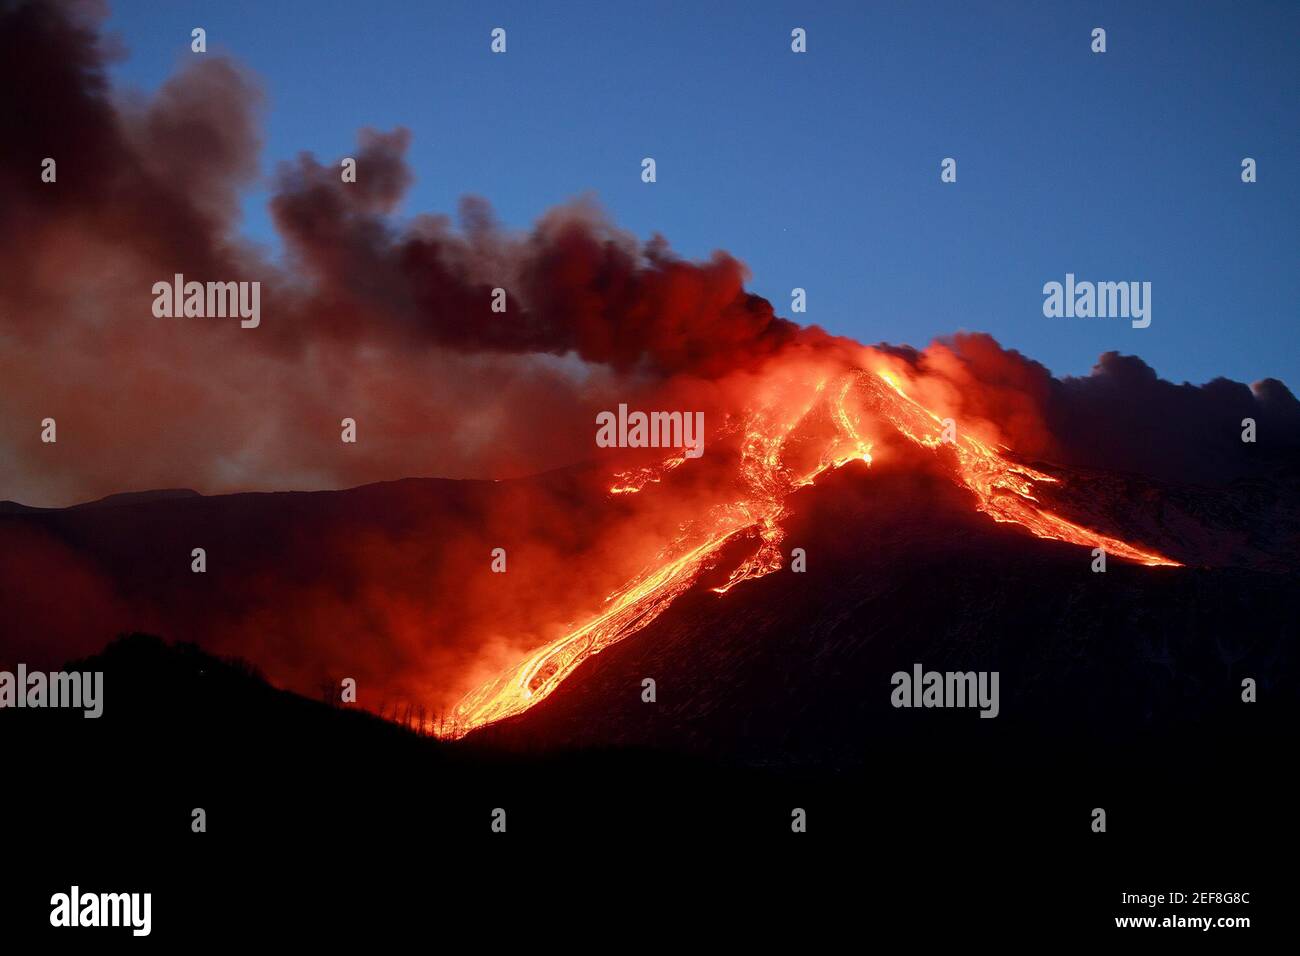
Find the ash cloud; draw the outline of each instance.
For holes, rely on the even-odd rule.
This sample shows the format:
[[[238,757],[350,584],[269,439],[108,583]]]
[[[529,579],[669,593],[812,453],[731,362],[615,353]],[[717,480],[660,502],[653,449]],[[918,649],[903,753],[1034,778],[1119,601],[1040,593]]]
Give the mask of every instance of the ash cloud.
[[[614,227],[591,202],[580,200],[550,211],[524,233],[504,229],[481,198],[464,199],[457,216],[396,214],[413,177],[405,161],[409,131],[360,131],[357,182],[343,184],[338,163],[303,154],[274,170],[271,212],[287,254],[279,266],[239,236],[239,195],[259,179],[261,93],[254,79],[225,57],[193,57],[152,96],[111,90],[97,5],[0,0],[0,233],[10,261],[0,276],[0,446],[0,496],[57,506],[128,490],[191,485],[206,493],[264,488],[332,488],[411,475],[506,477],[558,467],[591,456],[593,413],[619,403],[702,408],[716,421],[742,401],[745,377],[796,353],[844,365],[862,355],[855,345],[778,317],[769,302],[745,290],[746,267],[721,251],[705,262],[680,261],[660,236],[644,243]],[[1161,380],[1139,358],[1107,353],[1089,377],[1054,379],[1045,368],[981,335],[960,334],[925,348],[877,347],[916,372],[929,400],[962,418],[984,422],[1020,454],[1186,480],[1226,480],[1296,451],[1300,418],[1294,396],[1279,382],[1178,385]],[[178,272],[193,280],[262,281],[264,321],[250,332],[218,319],[153,319],[151,285]],[[358,420],[361,444],[348,450],[337,439],[342,417]],[[48,415],[60,422],[58,451],[39,442],[39,422]],[[1258,421],[1260,441],[1243,445],[1240,421]],[[41,160],[58,160],[58,183],[40,181]],[[507,312],[492,312],[492,289],[506,289]]]
[[[62,321],[75,321],[78,298],[105,291],[111,282],[110,267],[152,274],[184,270],[222,275],[238,273],[246,253],[230,235],[238,214],[238,193],[257,177],[259,94],[255,83],[238,66],[222,58],[201,59],[166,82],[151,99],[113,95],[104,70],[106,54],[93,5],[0,1],[0,172],[0,229],[8,262],[0,277],[5,333],[54,334]],[[39,175],[45,158],[56,160],[57,182],[44,183]]]
[[[1111,352],[1102,354],[1088,376],[1056,378],[1043,366],[981,333],[961,333],[935,341],[925,350],[888,346],[877,348],[905,364],[929,392],[929,400],[962,418],[986,422],[1006,444],[1023,456],[1042,458],[1077,467],[1137,472],[1175,482],[1222,483],[1274,468],[1300,466],[1300,403],[1282,382],[1267,378],[1249,386],[1220,377],[1201,386],[1164,380],[1139,357]],[[1244,418],[1256,421],[1258,438],[1254,444],[1241,441]]]
[[[11,257],[0,278],[0,446],[0,496],[40,505],[62,505],[128,490],[190,485],[206,493],[264,488],[330,488],[410,475],[505,477],[554,468],[591,455],[593,414],[620,401],[649,402],[685,381],[694,390],[800,344],[831,341],[777,316],[768,302],[744,290],[745,267],[723,252],[700,264],[676,259],[660,237],[643,244],[612,226],[592,203],[579,201],[551,211],[526,233],[503,229],[482,199],[465,199],[457,223],[442,215],[394,216],[412,176],[404,161],[409,132],[361,131],[356,183],[342,183],[338,164],[303,155],[274,171],[271,210],[287,254],[281,267],[239,236],[239,194],[258,179],[260,91],[241,67],[219,56],[194,57],[152,96],[111,90],[105,71],[108,45],[99,32],[102,11],[93,5],[0,1],[0,239]],[[151,286],[178,273],[197,281],[261,281],[263,322],[255,331],[219,319],[154,319]],[[361,438],[355,454],[337,440],[342,417],[357,419]],[[48,415],[59,423],[59,445],[41,445],[38,424]],[[492,288],[506,289],[508,312],[491,312]],[[57,161],[57,183],[40,181],[43,158]]]
[[[703,264],[675,259],[661,237],[644,244],[611,226],[593,204],[580,201],[551,211],[526,235],[509,234],[495,223],[489,205],[477,197],[461,201],[459,233],[444,216],[420,216],[400,230],[388,218],[411,178],[401,157],[411,138],[404,129],[388,134],[368,130],[362,133],[358,185],[376,169],[377,183],[355,191],[339,185],[338,165],[322,165],[308,155],[280,169],[271,210],[299,273],[312,287],[296,308],[311,312],[313,331],[351,339],[390,335],[409,345],[432,344],[463,352],[572,355],[623,373],[717,377],[776,353],[806,331],[776,315],[769,301],[745,291],[746,268],[722,251]],[[508,309],[503,314],[491,310],[493,288],[506,289]]]

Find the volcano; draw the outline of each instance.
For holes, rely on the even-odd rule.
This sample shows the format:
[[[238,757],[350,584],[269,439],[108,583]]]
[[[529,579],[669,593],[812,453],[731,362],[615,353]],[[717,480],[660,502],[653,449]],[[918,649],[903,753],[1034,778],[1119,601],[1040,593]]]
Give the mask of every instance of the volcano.
[[[1035,916],[1058,934],[1148,926],[1288,926],[1268,871],[1290,835],[1300,580],[1300,401],[1277,376],[1300,375],[1287,350],[1294,252],[1288,114],[1291,22],[1237,14],[1179,25],[1163,14],[993,16],[953,9],[882,18],[873,3],[820,10],[562,9],[524,3],[488,22],[470,5],[401,4],[153,8],[104,0],[0,0],[0,499],[0,624],[0,793],[12,879],[0,878],[4,934],[114,932],[125,900],[146,904],[159,937],[305,940],[356,928],[374,950],[391,938],[446,945],[455,930],[605,943],[596,918],[672,941],[667,915],[698,902],[692,934],[768,928],[788,913],[807,951],[820,925],[847,937],[955,927],[970,942],[1022,935]],[[1066,150],[1042,130],[1056,116],[1080,116]]]
[[[3,508],[0,529],[7,561],[0,579],[16,659],[51,665],[93,651],[117,631],[148,630],[249,660],[283,687],[313,696],[352,676],[364,707],[452,740],[468,736],[506,748],[651,747],[746,763],[859,767],[867,741],[931,732],[936,725],[888,706],[889,675],[913,666],[1000,672],[1004,697],[998,733],[1091,728],[1103,736],[1212,720],[1232,706],[1246,677],[1272,693],[1292,682],[1300,514],[1297,470],[1284,462],[1217,488],[1023,458],[917,402],[906,369],[878,358],[874,368],[781,370],[752,389],[753,403],[717,427],[706,455],[580,466],[512,482],[413,479],[332,492],[203,496],[186,490],[124,495],[66,509]],[[507,573],[493,573],[486,557],[497,545],[511,556]],[[502,640],[502,626],[525,621],[527,633]],[[210,564],[196,574],[189,558],[198,545]],[[82,596],[70,606],[53,596],[72,587]],[[557,567],[576,585],[556,585]]]

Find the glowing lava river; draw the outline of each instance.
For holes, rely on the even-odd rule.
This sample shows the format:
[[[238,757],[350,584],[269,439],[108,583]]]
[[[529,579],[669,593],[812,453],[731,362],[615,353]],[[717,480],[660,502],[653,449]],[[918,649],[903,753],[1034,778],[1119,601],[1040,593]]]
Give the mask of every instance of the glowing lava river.
[[[788,399],[763,403],[724,427],[739,443],[738,495],[684,526],[676,539],[639,574],[605,599],[605,608],[591,620],[542,647],[505,672],[479,686],[459,701],[442,735],[453,738],[524,711],[549,695],[587,658],[645,628],[694,583],[727,543],[740,536],[757,535],[757,550],[736,567],[718,593],[781,568],[785,499],[795,490],[814,482],[821,473],[854,461],[872,462],[873,435],[889,428],[920,446],[956,454],[955,478],[975,496],[978,509],[996,521],[1021,525],[1037,537],[1102,548],[1110,555],[1149,566],[1179,566],[1177,562],[1070,522],[1043,507],[1033,493],[1036,484],[1057,482],[1055,478],[1015,462],[973,436],[951,433],[944,441],[944,420],[911,398],[891,372],[856,370],[822,380],[800,407],[791,408]],[[657,467],[616,474],[610,494],[636,494],[686,462],[680,454]]]

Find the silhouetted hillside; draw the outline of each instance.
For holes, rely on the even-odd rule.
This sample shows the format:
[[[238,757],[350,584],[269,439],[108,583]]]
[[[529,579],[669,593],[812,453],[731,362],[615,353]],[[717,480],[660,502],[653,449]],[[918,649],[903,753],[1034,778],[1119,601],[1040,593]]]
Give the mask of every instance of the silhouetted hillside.
[[[1276,736],[1239,722],[1089,751],[1073,741],[1033,755],[999,747],[990,739],[966,750],[924,735],[894,741],[854,774],[748,769],[631,749],[502,753],[470,740],[453,743],[422,737],[374,717],[270,688],[249,665],[136,633],[69,667],[104,671],[104,715],[97,720],[51,710],[0,710],[6,766],[21,769],[5,791],[9,846],[23,855],[26,879],[6,902],[27,928],[40,930],[50,893],[80,885],[153,891],[156,934],[203,926],[211,939],[238,939],[251,921],[280,926],[288,910],[316,922],[330,919],[327,899],[383,890],[384,901],[485,913],[501,879],[538,904],[568,888],[542,889],[545,873],[596,877],[604,866],[633,867],[625,891],[684,893],[683,907],[709,899],[707,860],[727,859],[736,892],[766,893],[744,873],[803,874],[782,900],[816,911],[854,905],[853,867],[889,867],[901,915],[925,902],[921,891],[953,893],[946,920],[969,920],[993,904],[1029,926],[1077,924],[1079,934],[1096,930],[1122,887],[1176,884],[1256,889],[1255,916],[1270,910],[1258,888],[1272,853],[1292,835],[1278,829],[1287,801]],[[281,865],[319,874],[313,886],[279,879]],[[1089,814],[1096,805],[1108,809],[1109,832],[1092,834]],[[791,833],[793,808],[807,813],[808,833]],[[213,921],[214,899],[229,899],[230,919]],[[206,833],[192,832],[192,810],[206,811]],[[507,833],[490,830],[497,808],[506,812]],[[1243,772],[1225,776],[1222,754]],[[376,876],[401,874],[396,886]]]

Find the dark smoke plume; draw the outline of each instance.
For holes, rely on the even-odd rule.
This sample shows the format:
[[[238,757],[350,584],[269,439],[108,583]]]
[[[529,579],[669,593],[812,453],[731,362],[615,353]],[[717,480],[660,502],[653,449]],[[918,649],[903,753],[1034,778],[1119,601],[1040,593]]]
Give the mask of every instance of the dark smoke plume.
[[[191,486],[204,492],[345,486],[412,475],[507,478],[591,458],[594,412],[625,402],[665,408],[703,408],[715,424],[745,403],[747,375],[796,353],[850,365],[863,357],[858,346],[778,317],[769,302],[745,290],[746,267],[722,251],[705,262],[682,262],[659,236],[643,243],[616,228],[586,199],[555,208],[524,233],[502,228],[483,199],[465,199],[457,217],[394,214],[414,175],[403,159],[412,135],[405,130],[360,132],[356,183],[342,183],[339,164],[303,155],[276,170],[271,210],[287,255],[277,265],[239,235],[239,196],[258,179],[260,89],[233,61],[212,55],[195,58],[151,96],[111,89],[104,69],[109,53],[96,4],[0,1],[0,240],[7,253],[0,284],[0,497],[56,506],[122,491]],[[1063,379],[985,336],[962,334],[924,349],[879,347],[912,364],[932,390],[936,407],[989,423],[1020,454],[1195,480],[1224,480],[1294,452],[1300,440],[1296,400],[1282,383],[1177,385],[1160,380],[1140,359],[1107,354],[1090,377]],[[223,319],[155,319],[152,285],[180,273],[195,281],[261,281],[264,318],[255,331]],[[337,440],[344,417],[357,420],[361,442],[353,449]],[[1240,443],[1241,419],[1258,420],[1259,444]],[[39,442],[41,420],[58,421],[58,445]],[[57,182],[41,181],[46,157],[57,161]],[[506,290],[506,312],[491,310],[496,288]]]

